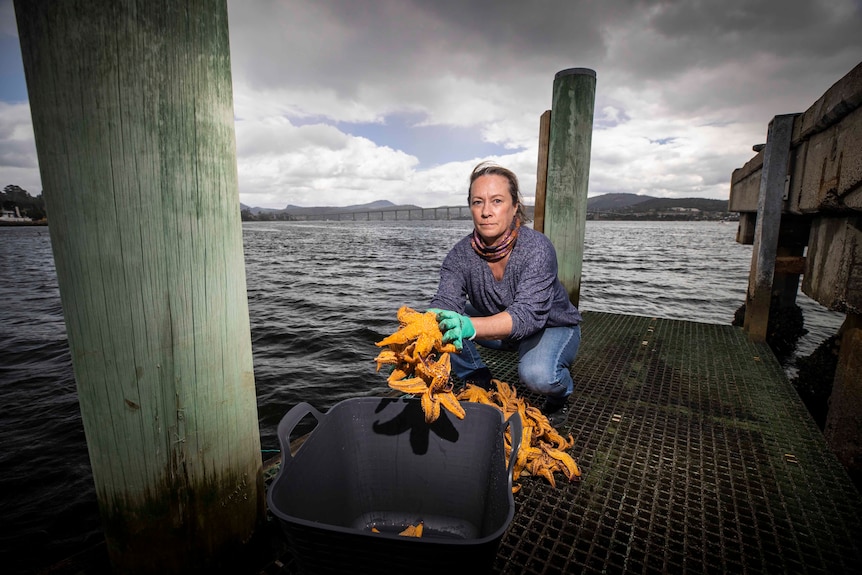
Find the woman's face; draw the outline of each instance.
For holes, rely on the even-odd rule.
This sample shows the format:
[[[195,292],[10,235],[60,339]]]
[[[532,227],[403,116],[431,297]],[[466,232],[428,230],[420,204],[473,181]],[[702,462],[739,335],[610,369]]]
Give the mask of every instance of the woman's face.
[[[509,189],[509,180],[503,176],[495,174],[488,174],[478,178],[473,182],[470,192],[470,207],[473,221],[476,229],[486,245],[492,245],[504,235],[509,228],[517,211],[517,204],[513,202]]]

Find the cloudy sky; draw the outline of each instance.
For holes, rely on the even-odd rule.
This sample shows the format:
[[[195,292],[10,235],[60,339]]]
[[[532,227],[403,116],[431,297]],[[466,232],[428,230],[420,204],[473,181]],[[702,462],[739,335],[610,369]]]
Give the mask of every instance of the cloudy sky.
[[[730,173],[753,156],[752,145],[765,141],[767,124],[774,115],[804,111],[833,84],[862,61],[862,0],[518,0],[228,0],[235,111],[240,202],[257,207],[352,205],[383,199],[426,207],[465,204],[468,172],[479,160],[493,160],[517,171],[527,203],[532,203],[535,188],[539,118],[550,106],[555,72],[577,66],[596,70],[597,81],[589,196],[619,191],[665,197],[728,198]],[[0,186],[16,184],[37,196],[41,186],[12,0],[0,0]]]

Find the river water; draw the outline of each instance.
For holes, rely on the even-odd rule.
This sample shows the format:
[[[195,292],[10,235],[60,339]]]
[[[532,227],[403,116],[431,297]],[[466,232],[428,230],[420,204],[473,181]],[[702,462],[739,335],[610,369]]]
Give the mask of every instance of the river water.
[[[403,304],[423,310],[436,290],[438,267],[449,248],[472,229],[469,221],[368,221],[364,222],[246,222],[243,227],[250,319],[263,458],[277,453],[276,424],[294,404],[305,400],[323,411],[342,399],[385,392],[385,378],[374,370],[375,343],[396,329],[395,311]],[[5,572],[31,573],[100,540],[100,526],[86,444],[80,416],[48,231],[45,227],[0,228],[0,458],[0,507],[4,511],[0,537],[0,564]],[[745,296],[752,247],[735,244],[736,225],[716,222],[621,222],[593,221],[587,222],[580,310],[642,315],[729,325]],[[809,333],[798,342],[796,355],[807,355],[838,329],[844,315],[826,310],[800,293],[798,299]],[[35,556],[29,549],[44,550]]]

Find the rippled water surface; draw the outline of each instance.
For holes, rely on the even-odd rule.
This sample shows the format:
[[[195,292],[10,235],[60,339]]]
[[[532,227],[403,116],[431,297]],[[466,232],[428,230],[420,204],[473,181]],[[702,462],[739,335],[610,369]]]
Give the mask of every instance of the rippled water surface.
[[[395,221],[387,222],[309,222],[245,223],[243,231],[255,375],[263,455],[278,449],[274,428],[283,414],[301,400],[323,410],[345,398],[378,393],[385,388],[385,379],[374,371],[375,343],[394,330],[396,309],[403,304],[422,310],[436,291],[438,267],[449,248],[472,229],[469,221]],[[4,516],[0,533],[0,565],[20,573],[54,562],[100,539],[98,515],[47,228],[0,228],[0,445],[0,497]],[[580,309],[729,324],[744,298],[752,248],[734,243],[736,225],[709,222],[587,222]],[[800,293],[799,299],[809,332],[798,344],[798,354],[807,355],[839,326],[843,316],[827,311]],[[27,548],[46,550],[37,556],[20,552]]]

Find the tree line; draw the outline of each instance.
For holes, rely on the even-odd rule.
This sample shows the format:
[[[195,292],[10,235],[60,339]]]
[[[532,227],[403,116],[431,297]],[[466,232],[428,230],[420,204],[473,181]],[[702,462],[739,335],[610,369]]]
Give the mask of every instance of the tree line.
[[[254,213],[249,209],[241,208],[241,221],[291,221],[297,219],[292,215],[283,211],[270,211]]]
[[[43,197],[41,193],[35,197],[31,196],[29,192],[16,185],[7,185],[0,194],[0,206],[5,210],[14,210],[17,208],[22,217],[28,217],[35,221],[46,219],[46,211]]]

